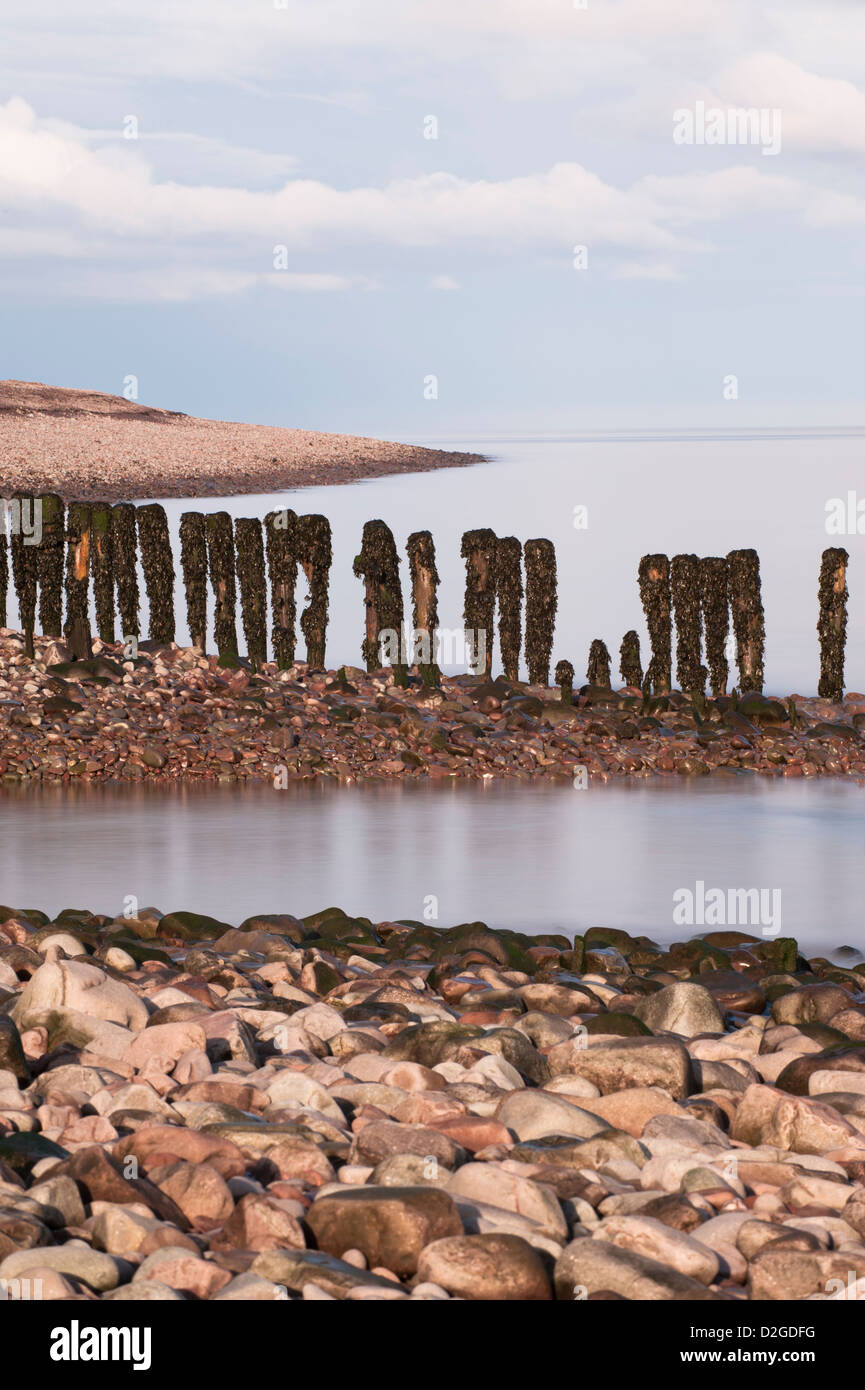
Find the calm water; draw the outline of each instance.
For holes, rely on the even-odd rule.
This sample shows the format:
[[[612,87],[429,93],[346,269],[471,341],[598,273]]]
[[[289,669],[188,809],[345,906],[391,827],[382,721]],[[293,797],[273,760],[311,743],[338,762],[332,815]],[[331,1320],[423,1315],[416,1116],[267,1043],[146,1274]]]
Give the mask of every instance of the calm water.
[[[607,642],[618,674],[618,649],[625,630],[639,630],[646,665],[647,640],[637,586],[637,563],[645,552],[723,554],[734,548],[753,547],[760,552],[766,622],[766,682],[771,693],[815,692],[818,678],[817,582],[822,549],[844,545],[851,555],[847,666],[847,689],[865,690],[865,535],[828,536],[825,529],[826,501],[859,489],[862,496],[862,439],[839,432],[807,436],[640,439],[596,438],[449,441],[447,447],[485,453],[494,461],[474,467],[370,480],[353,485],[227,499],[169,500],[165,504],[174,538],[177,581],[178,642],[189,641],[180,577],[177,532],[181,513],[192,508],[263,518],[270,509],[289,506],[300,512],[323,512],[332,523],[334,548],[327,655],[330,664],[360,664],[364,621],[362,585],[351,572],[364,521],[378,516],[392,526],[402,557],[408,534],[420,528],[433,531],[441,579],[439,607],[442,628],[461,629],[465,569],[458,551],[465,529],[490,526],[500,535],[551,538],[557,549],[560,606],[553,659],[570,658],[581,683],[591,640],[599,636]],[[588,529],[574,529],[575,507],[587,507]],[[408,593],[407,562],[402,558],[403,588]],[[10,584],[10,622],[16,613]],[[306,587],[301,579],[297,594],[302,603]],[[443,670],[458,668],[443,660]]]
[[[825,950],[844,941],[865,947],[864,790],[855,786],[737,779],[605,786],[578,793],[569,787],[479,786],[224,790],[84,789],[2,794],[0,801],[0,901],[50,910],[77,904],[119,913],[129,895],[164,909],[195,908],[237,923],[255,910],[307,913],[332,903],[369,917],[420,917],[437,906],[439,925],[474,919],[525,930],[574,932],[593,924],[617,925],[670,940],[697,930],[673,923],[673,893],[684,888],[758,889],[781,893],[781,930]],[[636,580],[639,557],[649,551],[725,554],[732,548],[754,546],[761,555],[766,627],[766,681],[769,692],[815,691],[817,680],[817,577],[822,549],[840,543],[850,551],[847,688],[865,689],[865,536],[828,536],[825,503],[856,489],[861,477],[861,438],[829,431],[804,437],[535,439],[448,442],[493,456],[490,464],[290,493],[165,503],[176,546],[180,514],[191,507],[262,517],[272,507],[324,512],[332,522],[334,546],[328,641],[329,664],[359,662],[364,616],[362,587],[351,571],[364,521],[379,516],[393,528],[401,554],[411,530],[431,528],[437,545],[442,628],[461,627],[464,569],[458,550],[464,529],[491,525],[500,535],[549,536],[558,550],[559,608],[553,659],[570,658],[581,681],[590,640],[602,636],[616,658],[622,633],[635,626],[647,650]],[[178,641],[188,641],[183,594],[177,585]],[[576,507],[588,508],[587,529],[573,526]]]
[[[810,949],[827,950],[842,943],[865,948],[864,788],[845,784],[791,784],[748,777],[714,782],[610,785],[587,788],[473,785],[301,789],[276,793],[271,788],[162,791],[144,788],[14,791],[0,797],[0,902],[54,912],[67,905],[119,913],[128,895],[164,910],[197,909],[236,924],[253,912],[287,911],[302,915],[332,904],[374,919],[421,917],[435,898],[440,926],[476,919],[529,932],[574,931],[601,924],[637,929],[666,942],[696,933],[673,922],[673,894],[679,888],[755,888],[781,891],[781,933],[795,935]]]

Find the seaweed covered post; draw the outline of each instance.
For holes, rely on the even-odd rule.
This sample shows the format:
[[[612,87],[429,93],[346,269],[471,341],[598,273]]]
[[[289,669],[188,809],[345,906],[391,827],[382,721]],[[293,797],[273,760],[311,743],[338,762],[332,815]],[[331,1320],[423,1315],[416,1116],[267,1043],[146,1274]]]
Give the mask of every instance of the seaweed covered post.
[[[309,598],[300,619],[300,627],[306,641],[306,661],[312,668],[324,669],[328,615],[328,585],[332,556],[331,526],[327,518],[319,514],[308,514],[298,518],[296,530],[298,559],[302,567],[309,586]]]
[[[91,564],[97,630],[101,641],[107,644],[113,644],[115,639],[114,565],[113,557],[112,508],[108,503],[94,502],[91,506],[92,531]]]
[[[764,678],[764,646],[765,636],[764,613],[761,596],[760,566],[757,550],[743,549],[730,552],[727,557],[728,569],[728,589],[737,649],[737,662],[739,670],[739,685],[741,692],[756,691],[762,693]]]
[[[438,618],[437,587],[439,582],[433,538],[429,530],[410,534],[407,543],[411,584],[413,617],[412,655],[424,685],[431,688],[439,685],[440,673],[436,660]]]
[[[611,658],[605,643],[600,639],[594,639],[590,646],[587,668],[587,681],[591,685],[607,688],[611,688]]]
[[[272,640],[274,659],[280,670],[287,670],[293,665],[296,645],[296,607],[295,592],[297,579],[296,532],[297,515],[290,508],[268,513],[265,519],[266,552],[271,592]]]
[[[149,634],[151,640],[160,644],[173,643],[175,636],[174,593],[174,566],[167,520],[164,508],[159,503],[150,503],[136,509],[142,566],[150,611]]]
[[[248,656],[253,670],[259,671],[267,659],[267,589],[263,540],[261,522],[256,518],[238,518],[235,522],[236,566],[240,592],[242,621]]]
[[[6,530],[7,515],[5,499],[0,498],[0,627],[7,628],[7,600],[9,575],[8,544]]]
[[[726,650],[729,628],[728,569],[726,557],[703,557],[699,563],[700,600],[705,638],[705,649],[712,695],[716,697],[725,695],[729,671]]]
[[[67,544],[65,584],[66,598],[66,616],[64,634],[71,648],[73,660],[88,660],[92,654],[89,614],[89,587],[91,536],[91,508],[86,502],[71,502],[67,508],[66,533]]]
[[[549,669],[557,608],[557,571],[555,549],[551,541],[543,537],[526,541],[524,548],[526,609],[525,624],[525,649],[530,684],[547,686],[549,681]]]
[[[218,656],[218,665],[237,666],[238,648],[236,625],[236,592],[233,530],[231,516],[226,512],[209,513],[206,518],[206,533],[210,581],[215,596],[214,633]]]
[[[117,605],[124,643],[134,647],[140,634],[139,603],[139,590],[137,566],[137,542],[136,509],[131,503],[116,503],[112,509],[111,525],[114,567],[117,595]]]
[[[846,579],[849,554],[844,548],[829,548],[823,552],[819,580],[819,616],[817,628],[820,642],[820,674],[817,694],[822,698],[836,702],[843,700],[848,589]]]
[[[39,588],[39,622],[43,635],[58,638],[62,635],[62,611],[65,535],[65,504],[57,494],[41,494],[42,522],[42,538],[37,553],[37,576]]]
[[[700,602],[699,559],[695,554],[678,554],[673,557],[670,570],[671,593],[677,640],[676,648],[677,678],[681,691],[685,693],[704,692],[706,672],[701,663],[702,627]]]
[[[505,679],[515,682],[519,679],[519,666],[522,637],[522,611],[523,591],[522,568],[522,545],[516,537],[505,537],[498,540],[496,562],[496,575],[500,652]]]
[[[562,705],[572,705],[573,699],[574,668],[571,662],[567,660],[560,660],[557,664],[555,670],[555,682],[560,688]]]
[[[407,667],[402,657],[404,611],[397,550],[392,531],[381,519],[366,522],[363,528],[361,549],[353,561],[353,574],[364,581],[365,603],[365,635],[362,645],[362,654],[369,672],[386,664],[382,641],[383,634],[391,655],[395,684],[407,685]]]
[[[207,547],[205,516],[198,512],[186,512],[181,515],[179,530],[181,550],[181,567],[183,575],[186,599],[187,621],[192,645],[204,654],[206,650],[207,628]]]
[[[464,627],[473,657],[473,668],[480,675],[481,662],[484,674],[489,677],[491,673],[495,613],[497,537],[490,528],[483,528],[468,531],[462,536],[461,555],[466,564],[464,608]]]
[[[638,688],[642,688],[643,676],[639,636],[635,630],[630,630],[624,635],[620,648],[620,675],[625,685]]]
[[[670,570],[668,556],[661,554],[654,554],[641,557],[638,573],[640,596],[646,618],[652,655],[644,678],[655,694],[664,693],[670,690],[672,660]]]
[[[30,493],[16,492],[13,496],[10,544],[14,587],[18,598],[19,619],[24,638],[26,655],[31,658],[35,657],[34,638],[37,592],[37,553],[41,536],[37,540],[35,532],[36,512],[36,500]]]

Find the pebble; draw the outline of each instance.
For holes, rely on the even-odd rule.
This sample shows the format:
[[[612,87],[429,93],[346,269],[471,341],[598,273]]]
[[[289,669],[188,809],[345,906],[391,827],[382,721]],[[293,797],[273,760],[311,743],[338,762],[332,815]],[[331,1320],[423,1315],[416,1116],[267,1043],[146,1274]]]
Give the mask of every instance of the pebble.
[[[36,636],[34,660],[25,655],[23,635],[0,628],[0,780],[6,783],[266,781],[277,787],[326,779],[362,784],[395,779],[574,779],[576,775],[599,779],[744,775],[865,778],[865,741],[852,720],[865,709],[861,696],[851,693],[839,704],[793,695],[797,725],[753,723],[746,739],[729,727],[720,703],[707,699],[699,726],[689,699],[674,690],[650,719],[641,715],[641,694],[632,687],[606,693],[600,708],[590,693],[563,707],[558,689],[470,676],[442,677],[440,690],[429,690],[413,670],[407,687],[394,687],[391,669],[368,672],[352,666],[324,672],[301,662],[282,672],[271,661],[253,673],[243,661],[235,670],[218,666],[216,656],[168,643],[126,659],[122,645],[93,640],[93,659],[75,663],[64,641]]]
[[[34,909],[0,908],[0,958],[5,996],[0,1036],[0,1280],[38,1279],[50,1300],[294,1301],[636,1299],[689,1301],[822,1299],[865,1279],[865,1106],[859,1045],[865,1022],[865,962],[802,958],[795,942],[717,933],[669,947],[600,928],[572,939],[493,930],[478,922],[443,930],[420,922],[372,922],[332,908],[301,918],[283,912],[233,925],[187,911],[113,919],[78,907],[49,918]],[[119,938],[132,965],[119,972],[110,956]]]

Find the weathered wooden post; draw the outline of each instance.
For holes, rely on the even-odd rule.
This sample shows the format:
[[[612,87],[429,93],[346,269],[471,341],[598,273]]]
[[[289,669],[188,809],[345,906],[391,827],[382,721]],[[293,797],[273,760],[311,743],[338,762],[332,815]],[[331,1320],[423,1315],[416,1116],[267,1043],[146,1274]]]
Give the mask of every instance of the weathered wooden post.
[[[505,679],[515,682],[519,680],[519,666],[522,637],[522,608],[523,592],[522,569],[522,546],[517,537],[504,537],[497,542],[496,573],[500,652]]]
[[[236,625],[236,593],[233,530],[231,516],[226,512],[222,511],[208,514],[206,518],[206,533],[210,581],[215,595],[214,632],[218,655],[218,665],[237,666],[238,648]]]
[[[17,595],[20,621],[24,637],[26,655],[32,659],[35,655],[34,636],[37,592],[37,546],[35,533],[36,523],[36,500],[30,493],[16,492],[13,496],[13,515],[10,544],[14,587]]]
[[[242,622],[249,660],[254,670],[259,671],[267,659],[267,587],[261,522],[256,518],[240,518],[235,521],[236,567],[240,590]]]
[[[179,528],[181,551],[181,567],[183,575],[186,599],[187,621],[192,646],[206,654],[207,626],[207,551],[206,524],[204,514],[197,512],[182,513]]]
[[[362,652],[368,671],[373,671],[388,663],[385,657],[390,656],[396,685],[407,686],[407,664],[402,653],[404,612],[397,549],[391,529],[381,520],[377,519],[364,523],[361,549],[354,559],[352,572],[364,581],[365,603],[365,634],[362,646]],[[386,641],[390,650],[383,653],[381,649],[381,634],[387,634]]]
[[[149,634],[151,641],[162,644],[173,643],[175,636],[174,593],[174,566],[166,514],[161,504],[150,503],[137,509],[138,532],[143,572],[150,611]]]
[[[39,621],[43,635],[58,638],[62,635],[62,606],[65,536],[65,504],[57,494],[41,494],[42,520],[42,536],[37,555],[37,576],[39,588]]]
[[[271,590],[272,640],[275,661],[280,670],[290,669],[294,661],[296,642],[296,607],[295,592],[297,579],[296,532],[297,515],[290,508],[269,513],[265,519],[266,550]]]
[[[67,508],[66,531],[67,544],[65,586],[66,594],[66,615],[64,634],[72,652],[73,660],[88,660],[92,654],[89,612],[89,587],[91,536],[91,512],[89,504],[82,502],[71,502]]]
[[[739,674],[739,687],[741,692],[752,691],[762,692],[764,677],[764,650],[765,630],[761,591],[759,558],[755,549],[732,550],[728,555],[728,584],[734,631],[736,639]]]
[[[464,607],[464,628],[474,656],[474,671],[479,675],[481,666],[486,677],[490,677],[494,639],[497,537],[490,528],[482,528],[468,531],[462,536],[461,555],[466,563]]]
[[[699,559],[695,554],[678,554],[673,557],[670,574],[672,603],[677,635],[676,655],[677,663],[677,678],[681,691],[685,693],[704,692],[706,672],[701,663],[702,629],[700,602]]]
[[[325,665],[326,637],[328,618],[328,585],[332,556],[331,526],[327,518],[319,514],[308,514],[298,518],[296,531],[298,558],[308,582],[309,594],[307,605],[300,617],[300,627],[306,640],[306,660],[310,667],[322,669]]]
[[[562,660],[557,663],[555,670],[555,682],[560,688],[562,705],[572,705],[573,699],[574,668],[571,662],[567,660]]]
[[[703,557],[699,564],[700,599],[705,637],[705,648],[711,688],[713,697],[725,695],[729,671],[726,650],[729,627],[728,572],[726,557]]]
[[[590,646],[587,668],[587,681],[591,685],[607,688],[611,688],[611,658],[605,643],[600,639],[594,639]]]
[[[125,643],[135,643],[140,634],[138,573],[137,568],[137,544],[136,509],[131,503],[116,503],[112,509],[111,526],[114,566],[117,594],[117,606],[120,618],[122,636]]]
[[[555,549],[551,541],[543,538],[527,540],[524,547],[526,611],[525,630],[525,648],[530,684],[547,686],[549,681],[549,669],[557,608],[557,571]]]
[[[413,657],[424,685],[433,688],[440,683],[440,671],[436,661],[438,617],[437,588],[439,582],[433,538],[429,530],[411,533],[407,540],[412,596],[413,618]]]
[[[624,684],[632,687],[641,688],[643,677],[639,636],[635,630],[630,630],[624,635],[620,648],[620,674]]]
[[[819,580],[819,616],[817,628],[820,642],[820,674],[818,691],[819,697],[836,702],[842,701],[844,694],[844,674],[848,592],[846,577],[849,554],[844,548],[829,548],[823,552]]]
[[[8,544],[6,531],[7,513],[5,499],[0,498],[0,627],[6,628],[7,622],[7,600],[9,575]]]
[[[114,644],[115,636],[114,570],[112,525],[112,508],[108,503],[96,502],[91,504],[92,534],[91,562],[97,631],[102,642]]]
[[[671,686],[672,651],[671,646],[671,604],[669,562],[668,556],[661,554],[643,556],[639,564],[639,590],[648,628],[652,655],[646,675],[654,694],[670,691]]]

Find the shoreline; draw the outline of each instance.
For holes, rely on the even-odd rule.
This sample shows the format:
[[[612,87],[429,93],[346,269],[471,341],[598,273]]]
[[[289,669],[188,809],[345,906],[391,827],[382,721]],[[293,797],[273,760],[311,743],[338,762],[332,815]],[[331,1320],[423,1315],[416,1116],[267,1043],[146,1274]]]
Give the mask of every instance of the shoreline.
[[[865,1281],[865,961],[850,947],[805,959],[793,938],[762,939],[737,930],[713,931],[663,948],[646,937],[597,926],[574,938],[489,929],[482,921],[442,929],[418,921],[374,922],[333,907],[299,918],[283,911],[230,923],[185,910],[166,913],[131,902],[131,916],[0,907],[0,1175],[6,1219],[0,1234],[0,1277],[18,1298],[13,1280],[36,1281],[43,1301],[447,1301],[627,1300],[745,1302],[862,1297]]]
[[[794,695],[785,704],[759,696],[705,701],[701,716],[678,691],[645,707],[637,690],[587,687],[566,706],[555,689],[468,676],[442,677],[440,690],[428,689],[416,677],[408,688],[395,687],[391,670],[368,673],[350,665],[328,673],[297,663],[286,672],[267,662],[260,673],[223,667],[197,649],[143,642],[135,660],[124,660],[122,645],[94,641],[92,661],[72,662],[65,642],[36,636],[36,662],[27,659],[22,635],[0,628],[0,783],[271,783],[275,789],[325,780],[353,784],[456,779],[573,782],[576,787],[619,779],[765,776],[865,780],[865,695],[850,691],[841,704]]]
[[[118,396],[3,380],[0,387],[0,495],[17,491],[58,494],[66,501],[133,501],[263,494],[320,486],[341,485],[377,477],[469,466],[488,461],[486,456],[332,433],[203,419],[141,405]]]

